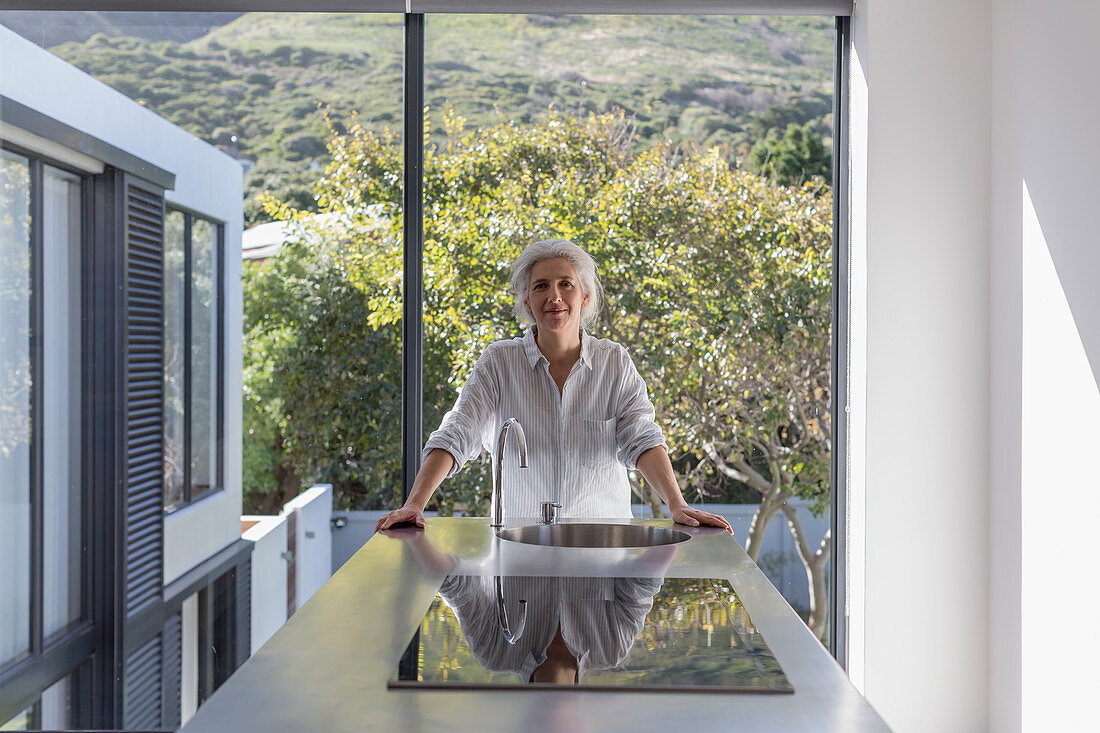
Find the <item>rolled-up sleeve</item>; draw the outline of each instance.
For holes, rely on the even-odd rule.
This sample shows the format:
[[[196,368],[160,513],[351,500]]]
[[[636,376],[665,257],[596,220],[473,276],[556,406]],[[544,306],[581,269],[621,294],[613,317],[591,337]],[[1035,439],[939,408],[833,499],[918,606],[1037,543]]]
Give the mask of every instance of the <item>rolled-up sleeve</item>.
[[[616,440],[618,460],[629,469],[634,469],[641,454],[654,447],[663,446],[667,449],[667,443],[660,427],[656,422],[654,407],[649,399],[646,385],[627,352],[619,346],[622,371],[616,413]]]
[[[425,458],[433,449],[441,449],[446,451],[456,460],[447,475],[452,476],[468,461],[478,456],[483,446],[488,444],[491,427],[499,398],[497,385],[491,373],[492,369],[491,359],[488,348],[475,365],[454,406],[444,417],[439,428],[430,435],[422,451]]]

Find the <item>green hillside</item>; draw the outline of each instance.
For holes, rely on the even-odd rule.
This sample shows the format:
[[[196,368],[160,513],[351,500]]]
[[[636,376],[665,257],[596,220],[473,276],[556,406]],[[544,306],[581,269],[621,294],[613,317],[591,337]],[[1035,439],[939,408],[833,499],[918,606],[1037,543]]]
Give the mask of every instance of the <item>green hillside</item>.
[[[452,15],[427,17],[426,94],[433,140],[440,140],[442,111],[450,105],[472,128],[505,120],[530,121],[552,106],[576,113],[621,108],[636,121],[640,147],[660,137],[725,148],[729,157],[745,157],[750,145],[774,127],[782,131],[789,122],[808,123],[818,136],[830,137],[833,36],[832,19],[798,17]],[[257,162],[247,178],[246,217],[259,219],[255,194],[268,188],[308,209],[310,184],[327,161],[325,107],[338,128],[354,110],[367,128],[401,130],[403,21],[400,15],[249,13],[186,43],[101,34],[54,47],[50,50],[203,139]]]
[[[0,23],[40,46],[48,47],[72,41],[83,42],[99,32],[110,36],[129,36],[150,40],[170,40],[184,42],[203,36],[214,27],[228,23],[243,13],[236,12],[150,12],[72,11],[50,12],[23,10],[19,11],[0,11]]]

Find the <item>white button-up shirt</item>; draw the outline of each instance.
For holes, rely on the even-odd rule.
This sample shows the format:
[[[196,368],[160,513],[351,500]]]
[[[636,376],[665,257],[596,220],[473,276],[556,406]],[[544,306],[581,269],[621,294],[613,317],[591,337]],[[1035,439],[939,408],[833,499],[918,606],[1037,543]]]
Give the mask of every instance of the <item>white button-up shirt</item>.
[[[518,440],[509,435],[505,454],[503,505],[504,518],[538,518],[542,501],[559,502],[561,517],[629,518],[631,499],[626,469],[633,469],[640,454],[665,442],[643,380],[622,345],[582,333],[581,354],[565,382],[561,394],[549,372],[549,360],[538,350],[533,327],[524,336],[491,344],[480,357],[454,406],[425,444],[424,455],[437,448],[448,452],[456,459],[451,474],[487,447],[496,462],[495,442],[503,421],[514,416],[524,428],[528,450],[528,469],[519,469]]]

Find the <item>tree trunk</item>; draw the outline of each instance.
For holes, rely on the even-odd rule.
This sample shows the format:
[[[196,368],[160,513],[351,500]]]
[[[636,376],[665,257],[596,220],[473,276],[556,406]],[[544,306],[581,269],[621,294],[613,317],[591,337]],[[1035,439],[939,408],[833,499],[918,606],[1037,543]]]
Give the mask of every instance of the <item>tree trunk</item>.
[[[650,507],[653,517],[658,518],[664,518],[665,515],[663,502],[655,490],[646,482],[640,478],[637,471],[628,471],[628,478],[634,495],[641,499],[644,503]]]
[[[710,444],[703,446],[706,453],[721,473],[745,483],[762,494],[761,503],[752,520],[745,551],[754,562],[758,561],[767,527],[776,512],[782,510],[788,520],[789,529],[794,537],[800,558],[807,572],[810,594],[810,614],[807,624],[820,640],[824,635],[828,607],[824,572],[831,548],[831,532],[827,531],[818,550],[811,553],[795,509],[786,502],[795,495],[782,492],[756,472],[744,460],[736,460],[731,463],[721,456]],[[778,468],[773,462],[772,469],[773,476],[779,476]]]
[[[811,605],[808,625],[815,635],[823,641],[827,626],[828,604],[826,588],[825,567],[824,557],[819,556],[807,564],[807,573],[810,585],[811,595],[810,601]]]
[[[264,498],[262,509],[263,515],[276,515],[282,506],[300,493],[301,487],[301,481],[295,464],[290,461],[278,464],[275,473],[277,485],[276,490],[268,494]]]
[[[769,493],[762,496],[760,505],[754,515],[750,527],[746,547],[746,552],[753,561],[757,563],[762,548],[767,528],[772,519],[785,503],[787,497],[781,493],[775,495]]]
[[[788,525],[795,540],[797,550],[807,572],[810,594],[810,612],[807,625],[819,640],[823,639],[826,627],[828,608],[826,588],[825,569],[831,550],[831,530],[827,530],[816,552],[811,552],[795,507],[784,502],[782,509],[788,521]]]

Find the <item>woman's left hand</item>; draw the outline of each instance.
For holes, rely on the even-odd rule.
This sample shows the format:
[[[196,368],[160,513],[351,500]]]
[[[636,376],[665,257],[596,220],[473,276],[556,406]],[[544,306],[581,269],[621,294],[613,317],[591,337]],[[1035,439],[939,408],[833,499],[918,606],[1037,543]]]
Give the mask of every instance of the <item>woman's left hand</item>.
[[[723,529],[733,534],[732,528],[724,518],[718,515],[689,507],[684,507],[672,510],[672,517],[675,522],[689,526],[711,526]]]

